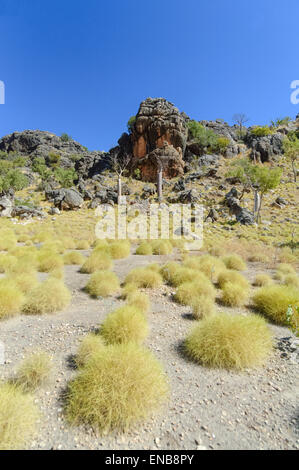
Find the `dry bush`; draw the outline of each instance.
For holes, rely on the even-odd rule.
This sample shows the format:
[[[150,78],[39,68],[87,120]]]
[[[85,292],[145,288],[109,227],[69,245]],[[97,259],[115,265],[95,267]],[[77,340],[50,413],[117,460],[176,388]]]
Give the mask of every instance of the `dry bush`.
[[[79,367],[84,367],[85,365],[91,357],[105,346],[104,342],[101,336],[91,333],[84,338],[79,347],[76,357],[76,365]]]
[[[66,253],[63,257],[63,261],[65,265],[82,265],[84,262],[86,258],[79,252],[75,251],[73,251]]]
[[[147,336],[149,331],[148,323],[145,317],[136,306],[125,305],[125,306],[119,308],[108,315],[101,327],[100,333],[102,337],[107,344],[118,344],[132,342],[139,344],[141,344]]]
[[[292,275],[296,275],[296,272],[294,268],[290,264],[282,263],[283,264],[279,264],[276,269],[276,272],[275,279],[277,274],[279,276],[281,275],[283,276],[291,274]],[[282,279],[278,277],[278,281]]]
[[[271,285],[273,282],[270,276],[266,274],[260,273],[262,274],[257,274],[253,283],[254,286],[261,287]]]
[[[256,309],[267,316],[276,323],[283,325],[287,323],[287,313],[289,306],[295,307],[299,305],[299,290],[293,287],[288,286],[270,285],[272,286],[263,287],[256,292],[253,297],[253,303]],[[299,321],[299,316],[297,313],[297,321]]]
[[[17,263],[17,258],[14,256],[7,254],[0,254],[0,273],[3,273],[8,272],[13,270],[13,268]]]
[[[112,262],[111,257],[106,253],[101,251],[97,252],[94,251],[85,262],[82,266],[80,270],[81,273],[85,273],[90,274],[100,270],[107,270],[111,268],[113,263]]]
[[[22,293],[26,294],[39,284],[39,282],[36,273],[31,274],[25,273],[23,274],[11,275],[10,278],[17,286]]]
[[[294,287],[295,288],[299,289],[299,277],[295,274],[289,274],[285,276],[284,281],[283,281],[285,285]]]
[[[136,255],[151,255],[153,254],[153,250],[151,244],[148,242],[141,242],[139,246],[137,247],[136,251]]]
[[[171,283],[174,276],[181,266],[179,263],[173,261],[167,263],[161,267],[160,272],[163,278],[167,283]]]
[[[88,240],[77,240],[76,243],[76,249],[79,250],[88,250],[90,247],[90,242],[89,244]]]
[[[162,276],[158,273],[150,269],[144,268],[136,268],[131,270],[127,276],[125,280],[125,285],[130,284],[134,284],[138,287],[149,288],[156,288],[161,286],[163,282]]]
[[[85,288],[88,293],[93,297],[106,297],[113,294],[119,290],[120,286],[118,278],[113,272],[109,271],[98,271],[93,273],[90,278]]]
[[[6,278],[2,278],[4,279],[0,279],[0,318],[1,320],[9,318],[14,316],[21,312],[23,305],[25,301],[25,297],[22,292],[19,288],[14,280]]]
[[[212,282],[216,282],[218,278],[219,273],[225,269],[225,266],[222,260],[210,255],[204,255],[202,256],[187,257],[184,261],[184,265],[189,268],[198,270],[207,276]]]
[[[214,257],[220,257],[225,255],[226,251],[225,247],[221,244],[217,245],[218,244],[214,245],[208,250],[210,255],[212,255]]]
[[[33,315],[51,313],[55,313],[60,311],[66,308],[70,304],[71,295],[69,291],[66,287],[61,281],[54,278],[50,278],[45,281],[33,289],[28,295],[26,302],[23,307],[23,312],[26,314]]]
[[[49,378],[52,368],[52,357],[47,354],[48,353],[42,351],[38,351],[30,354],[29,356],[25,358],[19,367],[16,376],[16,381],[17,385],[21,386],[26,391],[34,391],[39,387],[45,384]]]
[[[294,254],[291,249],[287,247],[285,247],[279,251],[279,259],[281,263],[297,263],[298,261],[298,251],[297,253],[297,257],[295,252]]]
[[[113,430],[125,431],[131,426],[137,424],[140,420],[148,418],[165,400],[168,395],[168,386],[165,374],[160,364],[148,350],[139,347],[135,344],[111,345],[103,348],[91,357],[75,379],[69,385],[66,411],[68,420],[74,424],[87,424],[92,426],[100,432],[108,432]]]
[[[41,250],[38,255],[38,271],[40,272],[44,272],[48,273],[56,269],[61,269],[63,266],[63,259],[59,255],[54,252]]]
[[[207,279],[203,282],[189,282],[181,284],[178,288],[176,292],[174,297],[177,302],[183,305],[187,305],[192,306],[195,300],[196,299],[202,296],[215,300],[216,292],[211,282]]]
[[[0,450],[22,450],[26,448],[30,441],[34,436],[36,432],[36,424],[39,416],[34,402],[34,398],[28,394],[24,394],[20,388],[14,384],[8,383],[0,385]]]
[[[195,361],[203,365],[210,367],[230,369],[242,369],[250,367],[260,366],[266,361],[272,350],[272,338],[270,330],[264,319],[255,315],[246,317],[242,316],[234,316],[223,314],[217,314],[202,320],[193,330],[185,342],[186,353]]]
[[[152,250],[154,255],[168,255],[172,253],[173,249],[173,247],[169,240],[164,240],[160,239],[158,240],[154,240],[151,242]]]
[[[229,269],[239,271],[244,271],[246,268],[246,264],[240,256],[235,254],[231,254],[222,258],[223,261],[227,269]]]
[[[108,247],[108,252],[112,258],[113,259],[122,259],[127,258],[130,254],[131,246],[129,241],[127,240],[122,240],[120,241],[115,241],[109,244]]]
[[[210,316],[214,314],[215,312],[215,303],[213,299],[212,298],[203,295],[196,297],[191,303],[193,317],[197,320],[199,320]]]
[[[224,288],[225,284],[230,283],[241,286],[245,289],[249,289],[249,283],[247,279],[242,275],[236,271],[232,270],[225,270],[221,272],[220,271],[218,278],[218,284],[221,289]]]
[[[222,289],[221,302],[225,305],[231,307],[235,307],[242,306],[247,302],[249,294],[248,289],[247,289],[240,285],[228,282],[224,285]]]
[[[134,292],[129,293],[126,298],[127,299],[127,303],[129,306],[133,306],[135,307],[143,313],[146,314],[150,309],[150,301],[148,295],[144,293],[136,291],[132,291]]]

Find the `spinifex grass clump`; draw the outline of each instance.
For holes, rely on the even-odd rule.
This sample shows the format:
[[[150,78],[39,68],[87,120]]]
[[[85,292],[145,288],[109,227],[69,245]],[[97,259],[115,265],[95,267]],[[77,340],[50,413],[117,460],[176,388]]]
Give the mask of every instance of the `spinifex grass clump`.
[[[89,244],[88,240],[77,240],[76,243],[76,249],[79,250],[88,250],[90,247],[90,242]]]
[[[299,277],[295,274],[290,274],[286,275],[283,282],[285,285],[293,287],[299,289]]]
[[[25,301],[25,297],[15,281],[11,279],[4,278],[0,280],[0,320],[15,316],[16,315],[21,312],[23,305]]]
[[[223,314],[217,314],[203,320],[194,328],[185,343],[186,352],[190,358],[203,365],[210,367],[232,369],[241,369],[263,365],[270,354],[272,349],[272,338],[271,333],[264,319],[254,315],[246,317],[242,316],[234,316]]]
[[[17,263],[17,258],[14,256],[7,254],[2,254],[1,252],[0,257],[0,273],[10,272]]]
[[[0,384],[0,450],[21,450],[27,447],[31,440],[34,436],[36,431],[36,424],[38,417],[38,412],[34,403],[34,398],[27,394],[24,394],[20,388],[14,384],[7,384]]]
[[[103,324],[102,324],[100,332],[102,337],[107,344],[118,344],[132,342],[140,344],[144,341],[148,334],[149,330],[148,322],[145,317],[137,307],[133,305],[126,305],[119,308],[107,316]]]
[[[92,253],[82,266],[80,270],[81,273],[85,273],[90,274],[100,270],[107,270],[111,268],[112,266],[112,260],[110,256],[106,253],[101,251],[93,251]]]
[[[246,264],[240,256],[235,254],[231,254],[222,258],[223,261],[227,269],[230,269],[240,271],[244,271],[246,268]]]
[[[126,296],[128,306],[133,306],[137,308],[144,314],[148,313],[148,312],[150,308],[150,301],[148,295],[144,293],[136,291],[133,291]]]
[[[65,265],[82,265],[84,262],[86,258],[79,252],[77,251],[70,251],[63,256],[63,261]]]
[[[108,432],[113,430],[125,431],[131,426],[150,416],[166,400],[168,393],[168,386],[165,374],[160,364],[150,352],[132,343],[117,345],[109,345],[92,355],[78,375],[69,385],[66,411],[68,420],[75,425],[83,423],[92,426],[100,432]]]
[[[25,272],[24,274],[11,275],[9,278],[12,279],[23,294],[26,294],[39,284],[38,279],[36,273],[32,273],[30,274]]]
[[[51,372],[52,366],[52,358],[45,352],[40,351],[30,354],[21,364],[17,372],[16,383],[21,386],[27,391],[33,391],[44,384],[49,378]]]
[[[76,363],[78,367],[83,367],[88,361],[92,356],[102,349],[105,345],[103,339],[100,335],[95,335],[97,334],[89,333],[83,340],[79,347],[76,357]]]
[[[152,245],[148,242],[141,242],[139,246],[137,247],[136,251],[136,255],[151,255],[153,254],[153,250]]]
[[[51,271],[55,269],[58,269],[63,267],[63,259],[59,255],[52,251],[47,251],[41,250],[39,254],[38,255],[38,271],[41,272],[45,272],[49,273]]]
[[[206,278],[200,282],[196,281],[192,282],[187,282],[180,285],[177,290],[175,296],[175,300],[179,303],[183,305],[187,305],[192,306],[195,304],[196,300],[203,296],[212,300],[213,301],[215,300],[216,292],[211,282]]]
[[[108,245],[108,252],[112,258],[113,259],[120,259],[127,258],[130,254],[130,242],[126,240],[120,240],[122,241],[117,241],[113,242]]]
[[[264,314],[276,323],[281,324],[287,324],[287,313],[289,306],[295,307],[299,305],[299,290],[293,287],[285,286],[272,285],[270,286],[261,288],[253,295],[253,303],[257,310]],[[299,322],[299,318],[293,318],[296,320]]]
[[[33,289],[28,295],[27,300],[23,307],[23,312],[27,314],[35,315],[39,314],[54,313],[58,312],[66,308],[70,304],[71,295],[69,291],[63,283],[63,282],[54,278],[50,278],[45,281]]]
[[[149,288],[155,288],[161,286],[163,282],[162,276],[158,273],[151,269],[143,268],[136,268],[131,270],[127,276],[125,280],[125,284],[134,284],[138,287]]]
[[[120,286],[119,281],[117,277],[113,272],[109,271],[99,271],[92,274],[85,288],[88,293],[93,297],[106,297],[113,294],[119,290]]]
[[[173,247],[169,240],[164,240],[160,239],[162,240],[153,240],[151,243],[152,248],[154,256],[155,255],[168,255],[172,253],[173,249]]]
[[[231,307],[236,307],[241,306],[245,304],[248,298],[249,293],[247,288],[245,288],[241,285],[236,284],[228,282],[223,286],[222,291],[222,293],[221,300],[224,305]]]
[[[204,255],[202,256],[187,257],[184,261],[184,266],[197,270],[206,275],[207,278],[213,282],[216,282],[219,272],[224,271],[225,267],[224,263],[219,259],[210,255]]]
[[[218,284],[221,289],[225,288],[225,284],[230,283],[244,288],[245,289],[249,289],[249,283],[247,279],[244,276],[237,272],[233,270],[225,270],[221,272],[220,272],[218,276]]]
[[[215,303],[213,299],[204,295],[201,295],[192,300],[191,303],[193,317],[197,320],[199,320],[210,316],[214,314],[215,312]]]
[[[254,286],[261,287],[267,286],[272,284],[273,282],[271,278],[271,277],[266,274],[260,273],[262,274],[257,274],[253,283]]]

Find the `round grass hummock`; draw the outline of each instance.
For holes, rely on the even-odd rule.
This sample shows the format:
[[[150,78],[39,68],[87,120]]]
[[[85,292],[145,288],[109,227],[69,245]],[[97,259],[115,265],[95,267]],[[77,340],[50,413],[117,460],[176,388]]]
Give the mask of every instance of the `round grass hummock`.
[[[151,244],[148,242],[141,242],[139,246],[137,247],[136,251],[136,255],[151,255],[153,254],[153,250]]]
[[[82,265],[84,262],[86,258],[79,252],[77,251],[71,251],[63,255],[63,261],[65,265]]]
[[[153,240],[151,243],[152,248],[154,256],[155,255],[168,255],[172,253],[173,249],[173,247],[169,240],[164,240],[161,239],[157,240]]]
[[[36,431],[36,423],[38,419],[38,412],[36,407],[34,404],[34,398],[31,396],[22,392],[21,388],[13,384],[8,383],[0,385],[0,450],[22,450],[26,448],[31,440],[34,436]]]
[[[16,315],[21,312],[23,305],[25,301],[25,297],[21,290],[15,281],[7,278],[2,278],[4,279],[0,279],[0,320],[15,316]]]
[[[267,286],[272,284],[273,282],[270,276],[266,274],[260,273],[262,274],[257,274],[253,283],[254,286],[258,287],[262,287]]]
[[[112,259],[107,253],[99,251],[94,251],[85,262],[82,266],[80,270],[81,273],[91,274],[95,272],[96,271],[103,270],[107,270],[111,268],[112,266]]]
[[[72,423],[77,425],[83,423],[92,426],[100,432],[108,432],[113,430],[125,431],[131,426],[150,416],[164,402],[168,395],[168,386],[165,374],[160,364],[148,350],[139,347],[135,344],[111,345],[101,349],[91,357],[75,379],[69,385],[66,407],[67,418]]]
[[[136,291],[133,291],[127,295],[126,299],[129,306],[133,306],[137,308],[144,314],[148,313],[148,312],[150,308],[150,301],[148,295],[144,293]]]
[[[151,269],[143,268],[135,268],[130,271],[125,280],[125,284],[134,284],[138,287],[149,288],[154,288],[159,287],[163,284],[163,279],[161,275],[157,272]]]
[[[247,289],[240,285],[228,282],[224,286],[222,290],[221,300],[224,305],[231,307],[236,307],[244,305],[248,299],[248,289]]]
[[[209,297],[207,297],[203,295],[202,295],[192,300],[191,304],[193,316],[196,320],[199,320],[210,316],[214,314],[215,312],[215,304],[214,300]]]
[[[241,369],[263,365],[270,354],[272,349],[272,336],[269,327],[264,319],[255,315],[251,315],[247,317],[241,316],[234,316],[223,314],[217,314],[198,322],[198,324],[191,332],[185,343],[185,348],[189,357],[200,364],[210,367],[230,369]]]
[[[253,297],[253,303],[257,310],[267,316],[276,323],[284,325],[287,324],[287,313],[289,306],[295,307],[299,305],[299,290],[291,286],[271,285],[272,286],[263,287],[256,292]],[[296,321],[299,321],[298,317]]]
[[[101,336],[91,333],[85,337],[79,347],[78,351],[76,355],[76,363],[78,367],[83,367],[88,361],[92,356],[105,346],[104,342]]]
[[[92,274],[85,288],[88,293],[93,297],[107,297],[113,294],[119,290],[120,286],[118,278],[113,272],[109,271],[99,271]]]
[[[187,282],[180,285],[177,290],[174,297],[177,302],[183,305],[193,306],[195,301],[200,297],[204,296],[214,301],[216,296],[216,291],[214,287],[210,281],[206,277],[204,282],[196,282],[198,281],[191,282]]]
[[[137,307],[133,305],[126,305],[117,309],[108,315],[101,326],[100,333],[102,337],[107,344],[119,344],[131,342],[141,344],[148,335],[149,329],[148,323],[145,317]]]
[[[234,270],[228,270],[228,269],[219,273],[218,278],[218,284],[221,289],[223,289],[225,285],[225,284],[230,283],[244,288],[245,289],[249,289],[249,283],[247,279],[241,274]]]
[[[48,273],[56,269],[61,269],[63,266],[63,261],[62,257],[57,254],[57,253],[49,251],[44,251],[40,250],[42,251],[38,254],[38,271],[40,272],[44,272]]]
[[[34,315],[50,313],[55,313],[60,311],[66,308],[70,302],[71,294],[62,281],[54,278],[50,278],[45,281],[37,286],[29,294],[27,300],[23,307],[23,313],[31,315]]]
[[[130,251],[131,247],[130,242],[127,240],[122,240],[118,241],[115,241],[109,244],[108,247],[108,252],[112,258],[113,259],[117,260],[118,259],[122,259],[126,258],[130,255]]]
[[[238,271],[244,271],[246,268],[246,264],[242,258],[238,255],[236,254],[232,254],[222,258],[223,261],[227,269],[230,269]]]
[[[44,384],[48,379],[51,372],[52,366],[52,358],[46,352],[40,351],[31,354],[25,358],[19,367],[16,378],[16,383],[21,386],[27,391],[33,391]]]

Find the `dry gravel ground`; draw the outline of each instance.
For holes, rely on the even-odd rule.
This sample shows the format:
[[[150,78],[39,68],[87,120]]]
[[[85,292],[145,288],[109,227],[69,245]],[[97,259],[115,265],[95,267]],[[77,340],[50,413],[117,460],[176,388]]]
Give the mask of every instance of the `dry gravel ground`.
[[[36,393],[36,400],[41,412],[38,437],[30,447],[34,449],[154,449],[299,449],[298,414],[296,395],[298,391],[298,366],[281,357],[281,352],[277,350],[267,365],[261,369],[239,373],[204,368],[187,360],[182,354],[181,345],[193,323],[188,307],[177,306],[171,299],[172,289],[166,286],[158,290],[149,292],[152,303],[152,312],[148,315],[151,327],[151,333],[146,344],[165,366],[171,385],[171,399],[159,414],[124,435],[96,436],[92,429],[70,427],[64,419],[61,396],[69,379],[76,374],[72,359],[77,350],[80,340],[89,332],[97,328],[108,313],[123,302],[114,297],[94,301],[82,290],[89,276],[79,273],[76,265],[65,268],[66,283],[72,292],[72,303],[66,311],[55,315],[33,316],[20,316],[0,323],[0,338],[6,345],[6,363],[0,367],[0,378],[11,377],[19,362],[31,349],[42,348],[54,356],[55,371],[50,382]],[[128,259],[116,261],[114,270],[122,280],[128,271],[138,265],[143,266],[149,263],[166,261],[166,257],[132,255]],[[276,337],[290,336],[289,329],[272,326]],[[257,266],[251,265],[246,275],[251,280],[257,271]],[[242,313],[242,309],[227,309],[234,313]]]

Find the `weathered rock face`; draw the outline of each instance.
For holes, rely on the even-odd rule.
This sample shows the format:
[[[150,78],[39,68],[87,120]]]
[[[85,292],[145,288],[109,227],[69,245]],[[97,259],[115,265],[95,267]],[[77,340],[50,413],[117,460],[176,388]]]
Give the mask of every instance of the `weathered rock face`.
[[[253,213],[252,213],[245,208],[240,207],[240,202],[238,198],[238,193],[237,189],[233,187],[230,191],[230,192],[225,195],[225,202],[226,204],[229,208],[232,214],[235,215],[237,222],[241,223],[243,225],[253,225],[255,222]]]
[[[165,141],[164,144],[161,148],[157,148],[151,152],[143,158],[138,158],[133,161],[132,168],[135,169],[139,169],[141,174],[141,180],[151,182],[156,182],[158,170],[161,164],[163,170],[163,174],[164,178],[172,178],[183,175],[184,171],[184,162],[181,153],[175,149],[172,145],[170,145]]]
[[[57,207],[60,209],[73,210],[78,209],[82,207],[84,201],[82,197],[78,191],[72,188],[70,189],[66,189],[62,188],[62,189],[53,190],[49,189],[45,191],[45,193],[47,200],[52,201],[55,207]]]
[[[133,159],[132,166],[142,168],[142,179],[149,181],[154,181],[154,167],[157,155],[158,157],[168,157],[168,164],[166,158],[165,159],[164,177],[171,178],[181,174],[183,167],[183,156],[185,151],[188,133],[185,116],[171,103],[162,98],[149,98],[141,103],[132,132],[132,149]],[[164,156],[162,152],[155,154],[156,149],[163,149],[168,152]],[[143,158],[143,162],[141,166],[136,161]],[[169,144],[168,148],[165,144],[165,141]]]
[[[263,137],[257,137],[253,135],[249,134],[246,140],[247,145],[252,149],[252,154],[251,156],[254,160],[263,162],[268,162],[272,160],[277,156],[281,155],[283,152],[283,145],[284,135],[281,133],[276,133],[271,135]]]

